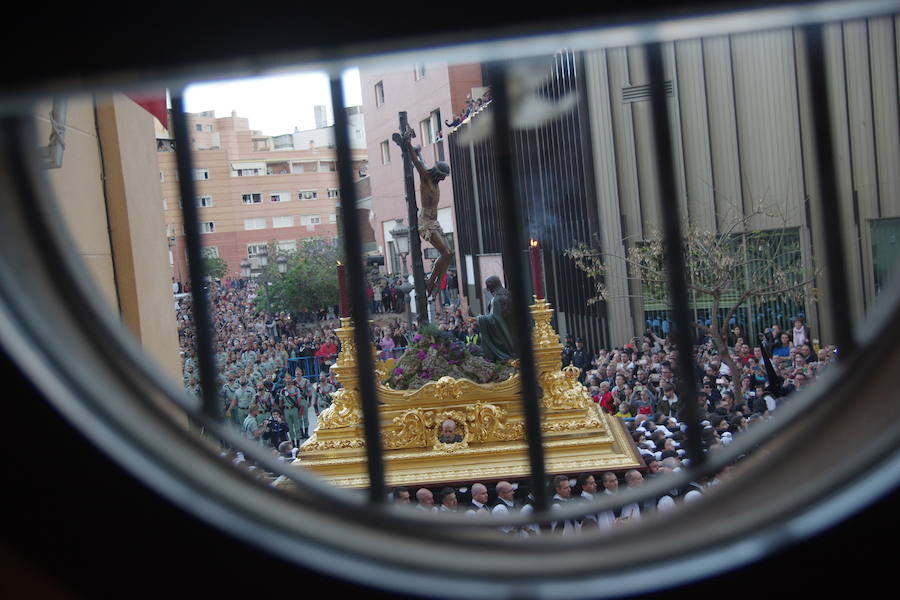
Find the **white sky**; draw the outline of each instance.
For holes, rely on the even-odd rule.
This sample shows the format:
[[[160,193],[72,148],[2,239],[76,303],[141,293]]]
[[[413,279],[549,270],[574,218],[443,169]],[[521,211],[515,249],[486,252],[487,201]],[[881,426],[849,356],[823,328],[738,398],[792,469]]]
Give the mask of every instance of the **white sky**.
[[[230,116],[232,110],[236,110],[238,116],[248,118],[250,128],[261,131],[267,135],[277,135],[294,132],[295,126],[302,130],[315,128],[314,105],[326,105],[329,125],[333,123],[333,112],[331,106],[329,81],[326,72],[304,73],[229,80],[191,85],[186,88],[184,95],[185,110],[191,113],[214,110],[217,117]],[[345,106],[353,106],[362,104],[358,69],[353,68],[344,72],[343,78]]]

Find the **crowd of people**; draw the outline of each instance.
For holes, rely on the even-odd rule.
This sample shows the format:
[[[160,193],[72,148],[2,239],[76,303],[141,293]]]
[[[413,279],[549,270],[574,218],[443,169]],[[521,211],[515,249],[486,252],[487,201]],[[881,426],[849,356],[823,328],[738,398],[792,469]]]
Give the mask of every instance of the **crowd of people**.
[[[471,98],[471,94],[467,96],[464,107],[454,117],[453,121],[449,122],[445,120],[445,125],[451,129],[460,125],[467,119],[487,107],[493,99],[490,90],[487,90],[482,96],[475,99]]]
[[[405,283],[404,278],[399,276],[387,276],[380,275],[371,277],[366,287],[366,296],[369,302],[369,310],[372,315],[377,315],[391,313],[403,313],[406,309],[406,298],[402,288]],[[459,305],[457,274],[454,269],[450,269],[442,278],[439,284],[440,293],[438,297],[442,306]]]
[[[330,404],[330,396],[339,386],[329,368],[336,360],[340,345],[334,330],[339,326],[332,309],[326,308],[314,312],[306,309],[293,316],[284,312],[271,314],[258,311],[255,303],[257,288],[256,282],[211,283],[208,290],[210,302],[218,380],[218,389],[222,413],[244,436],[274,448],[297,447],[301,441],[311,435],[310,416],[319,413]],[[184,389],[188,394],[199,397],[200,389],[195,331],[192,312],[192,297],[186,296],[175,301],[182,359]]]
[[[222,414],[246,437],[269,447],[286,462],[293,459],[301,442],[312,434],[311,418],[329,405],[331,394],[341,386],[330,370],[340,350],[333,310],[267,313],[256,307],[256,282],[235,281],[209,285]],[[555,506],[639,486],[647,479],[677,472],[688,465],[683,403],[679,399],[678,353],[672,341],[648,329],[643,337],[636,337],[620,348],[591,352],[580,337],[567,335],[561,354],[561,365],[580,368],[579,380],[602,410],[624,422],[645,464],[622,474],[612,472],[559,475],[547,483]],[[720,355],[711,339],[698,340],[693,357],[703,452],[716,452],[755,424],[770,419],[791,396],[837,359],[835,347],[819,347],[801,318],[785,331],[777,323],[759,333],[755,344],[739,325],[728,333],[727,358]],[[390,499],[430,512],[463,512],[474,515],[532,510],[532,497],[524,483],[499,481],[490,490],[482,483],[451,487],[417,489],[413,498],[407,488],[394,489]],[[655,498],[577,520],[554,522],[548,530],[565,535],[589,528],[607,528],[699,497],[726,476],[730,467],[714,477],[696,481]],[[415,334],[415,326],[392,314],[397,306],[383,301],[380,307],[373,306],[374,323],[369,332],[382,360],[399,357]],[[176,306],[186,391],[199,397],[198,367],[190,296],[177,295]],[[467,345],[481,342],[476,319],[452,304],[437,311],[436,325]],[[542,534],[538,526],[503,528],[504,533],[526,536]],[[239,453],[234,462],[245,461]]]
[[[643,459],[644,466],[621,473],[612,472],[557,475],[547,482],[552,508],[592,499],[599,494],[615,495],[622,489],[636,488],[648,480],[677,472],[691,465],[686,453],[686,427],[683,406],[679,399],[678,356],[673,343],[648,329],[644,337],[635,338],[623,347],[591,353],[583,339],[568,335],[561,356],[563,366],[573,365],[581,369],[581,380],[602,410],[623,421]],[[694,357],[703,452],[718,452],[749,428],[770,418],[794,393],[837,359],[834,346],[820,348],[802,319],[796,319],[793,328],[783,331],[777,323],[761,332],[755,345],[738,325],[728,335],[728,360],[723,360],[711,340],[699,340]],[[463,512],[470,516],[533,511],[533,497],[525,484],[500,480],[490,489],[481,482],[460,487],[418,488],[413,497],[407,487],[391,491],[390,500],[428,512]],[[543,531],[536,525],[500,528],[504,534],[530,536],[552,533],[570,536],[584,529],[610,528],[701,498],[708,489],[721,483],[737,463],[733,462],[714,476],[700,478],[658,496],[573,520],[559,520]]]

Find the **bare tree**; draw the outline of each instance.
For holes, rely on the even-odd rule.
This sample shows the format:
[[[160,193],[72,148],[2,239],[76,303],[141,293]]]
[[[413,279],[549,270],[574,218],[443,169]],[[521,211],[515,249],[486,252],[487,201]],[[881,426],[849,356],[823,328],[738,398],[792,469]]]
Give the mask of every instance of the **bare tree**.
[[[776,229],[753,231],[749,225],[760,215],[779,216],[760,207],[749,214],[734,220],[721,233],[709,232],[686,222],[682,227],[687,270],[687,284],[696,305],[710,306],[710,324],[692,323],[702,334],[708,336],[722,359],[736,377],[741,371],[730,351],[728,341],[729,326],[741,308],[753,300],[761,302],[777,299],[793,299],[799,303],[816,297],[812,285],[816,268],[806,269],[800,259],[800,249],[795,237],[787,235],[792,230],[783,225]],[[669,276],[666,270],[665,249],[662,233],[654,229],[645,240],[632,244],[625,257],[601,253],[583,243],[564,252],[595,284],[595,294],[587,301],[591,303],[611,298],[604,280],[611,274],[606,265],[615,260],[626,261],[630,278],[639,280],[643,300],[670,306]]]

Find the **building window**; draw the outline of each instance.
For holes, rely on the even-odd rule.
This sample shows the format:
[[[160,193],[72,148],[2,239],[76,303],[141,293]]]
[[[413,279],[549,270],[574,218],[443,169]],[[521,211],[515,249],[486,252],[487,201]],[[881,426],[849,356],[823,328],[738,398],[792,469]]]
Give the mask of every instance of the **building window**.
[[[209,168],[203,168],[201,169],[193,169],[194,179],[197,180],[209,180]]]
[[[251,230],[266,229],[266,218],[252,218],[250,219],[244,219],[244,230]]]
[[[428,118],[420,122],[420,129],[423,143],[428,144],[435,144],[441,137],[441,127],[440,110],[438,109],[432,111]]]
[[[375,90],[375,94],[376,106],[379,107],[383,105],[385,101],[384,92],[384,87],[383,82],[379,82],[374,85]]]
[[[301,224],[306,226],[315,225],[321,224],[321,220],[320,215],[314,214],[316,215],[300,215],[301,220]]]
[[[218,247],[211,246],[207,247],[201,247],[201,255],[205,258],[219,258],[219,251]]]
[[[201,196],[196,199],[196,206],[200,208],[211,207],[213,206],[213,201],[212,196]]]
[[[336,172],[336,163],[333,161],[321,161],[319,164],[319,172]]]
[[[203,125],[201,124],[195,124],[195,127],[196,131],[203,131]]]
[[[277,241],[276,244],[277,250],[283,252],[292,252],[297,250],[297,244],[296,240],[286,240],[284,241]]]
[[[164,197],[162,201],[163,209],[166,210],[167,210],[167,201]]]
[[[207,124],[206,127],[207,132],[213,132],[214,129],[212,124]]]
[[[337,188],[329,188],[327,191],[327,197],[330,198],[338,198],[339,196],[339,189]]]
[[[262,242],[247,245],[247,257],[250,259],[256,258],[258,254],[261,249],[267,248],[267,244]]]
[[[270,202],[286,202],[291,200],[290,194],[286,192],[275,192],[269,194]]]
[[[871,229],[872,263],[874,274],[874,291],[876,296],[885,291],[892,282],[900,244],[900,218],[885,218],[887,219],[871,220],[870,225]]]
[[[258,204],[262,202],[262,193],[249,193],[247,194],[242,194],[241,196],[243,204]]]
[[[424,78],[426,70],[424,62],[419,64],[416,64],[414,68],[415,80],[420,80]]]
[[[237,177],[246,176],[257,176],[261,175],[261,169],[257,168],[250,169],[237,169]]]
[[[159,176],[160,182],[165,182],[165,178],[164,171],[160,170],[159,172]]]
[[[214,222],[200,222],[200,229],[201,233],[215,233],[215,226]]]
[[[336,213],[331,213],[330,215],[329,213],[328,219],[329,223],[336,223]]]
[[[382,164],[390,164],[390,149],[388,141],[384,141],[380,143],[381,151]]]
[[[303,200],[318,199],[318,194],[316,190],[301,190],[298,194],[299,199]]]
[[[166,228],[167,236],[168,237],[172,237],[176,236],[177,232],[177,224],[167,224]]]
[[[294,216],[274,216],[273,219],[273,228],[294,227]]]

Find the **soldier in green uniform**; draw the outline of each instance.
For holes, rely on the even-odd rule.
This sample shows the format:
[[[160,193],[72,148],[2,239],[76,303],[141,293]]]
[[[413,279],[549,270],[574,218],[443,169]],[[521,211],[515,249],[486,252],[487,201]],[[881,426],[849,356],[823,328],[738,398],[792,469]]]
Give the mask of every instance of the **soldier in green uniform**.
[[[286,374],[285,379],[285,385],[281,392],[281,398],[283,406],[283,411],[288,428],[289,437],[295,445],[299,445],[301,433],[306,438],[306,427],[301,427],[301,413],[305,419],[305,408],[303,395],[290,376]]]
[[[250,406],[255,398],[255,392],[253,388],[249,386],[246,377],[242,376],[239,381],[239,386],[235,393],[235,397],[236,401],[234,410],[236,414],[236,422],[242,425],[249,411]]]
[[[313,387],[313,399],[312,406],[317,416],[325,408],[331,404],[331,400],[330,396],[337,388],[327,380],[326,373],[322,372],[319,376],[319,381]]]

